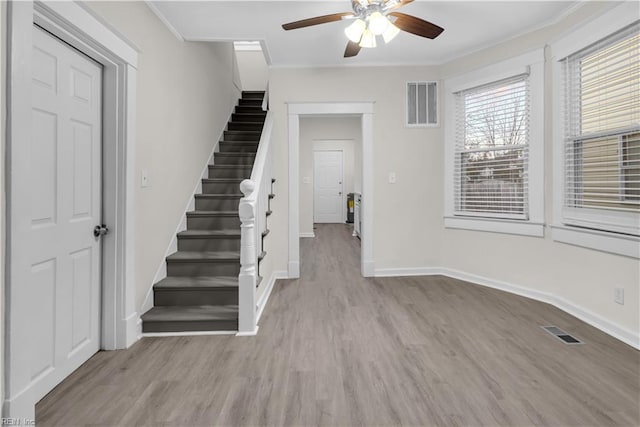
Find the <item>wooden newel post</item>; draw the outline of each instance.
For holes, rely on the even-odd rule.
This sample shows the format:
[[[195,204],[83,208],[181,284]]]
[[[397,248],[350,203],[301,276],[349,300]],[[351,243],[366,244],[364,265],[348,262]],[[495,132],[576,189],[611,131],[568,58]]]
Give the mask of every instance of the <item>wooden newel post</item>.
[[[257,278],[256,233],[256,197],[251,197],[256,189],[255,183],[248,179],[244,179],[240,185],[240,189],[244,196],[240,201],[239,208],[239,215],[241,222],[240,272],[239,277],[239,317],[238,321],[239,335],[253,335],[257,332],[256,317],[256,282]]]

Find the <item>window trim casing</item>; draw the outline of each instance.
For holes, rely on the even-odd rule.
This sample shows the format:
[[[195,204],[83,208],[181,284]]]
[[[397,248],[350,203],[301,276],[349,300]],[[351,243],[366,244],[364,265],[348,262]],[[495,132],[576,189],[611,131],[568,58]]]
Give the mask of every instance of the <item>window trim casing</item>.
[[[440,96],[441,98],[440,84],[440,80],[406,80],[404,87],[404,106],[405,110],[404,121],[404,127],[412,129],[429,128],[436,128],[440,127],[441,121],[441,105]],[[412,124],[409,123],[409,114],[408,95],[407,91],[408,85],[413,83],[414,84],[426,84],[427,86],[432,83],[435,84],[436,90],[436,123]],[[428,91],[427,93],[427,106],[428,104]]]
[[[464,229],[540,237],[544,237],[544,49],[540,48],[506,60],[457,76],[444,80],[445,106],[445,165],[444,169],[445,195],[444,224],[446,228]],[[454,216],[455,208],[454,175],[456,114],[455,105],[455,93],[464,90],[506,79],[527,72],[529,73],[530,100],[529,151],[528,172],[529,178],[528,211],[528,219],[517,219],[511,220],[502,218]]]
[[[583,219],[579,221],[566,216],[564,212],[570,212],[571,208],[565,208],[564,203],[565,197],[564,168],[565,151],[564,142],[564,118],[565,108],[564,101],[562,60],[567,57],[597,42],[637,21],[637,4],[633,2],[625,2],[609,10],[603,14],[551,43],[552,105],[554,119],[552,125],[553,183],[553,203],[551,228],[551,235],[554,241],[633,258],[640,258],[640,237],[633,236],[613,231],[595,230],[598,224],[608,223],[615,228],[617,212],[594,214],[592,219]],[[583,212],[581,216],[586,217]]]

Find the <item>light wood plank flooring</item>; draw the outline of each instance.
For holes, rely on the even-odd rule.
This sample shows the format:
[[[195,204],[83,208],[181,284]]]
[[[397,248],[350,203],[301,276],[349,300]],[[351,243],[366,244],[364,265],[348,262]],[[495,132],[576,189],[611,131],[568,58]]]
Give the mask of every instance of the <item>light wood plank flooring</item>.
[[[166,426],[251,425],[328,426],[365,425],[457,426],[461,425],[520,426],[531,425],[570,426],[640,425],[640,352],[549,305],[499,291],[439,276],[427,277],[364,279],[359,274],[359,245],[345,225],[318,225],[315,239],[301,239],[302,279],[278,281],[261,321],[258,337],[237,338],[232,336],[145,338],[126,351],[98,353],[36,405],[37,425],[161,425]],[[583,345],[565,345],[542,330],[540,325],[557,325],[587,343]]]

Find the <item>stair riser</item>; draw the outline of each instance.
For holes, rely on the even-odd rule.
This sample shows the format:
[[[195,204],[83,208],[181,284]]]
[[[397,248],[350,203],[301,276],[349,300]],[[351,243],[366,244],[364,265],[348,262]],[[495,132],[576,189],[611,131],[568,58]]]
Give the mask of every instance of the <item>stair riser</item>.
[[[224,131],[224,141],[250,141],[259,142],[260,138],[260,134],[257,134],[253,132],[233,131]]]
[[[258,143],[246,144],[235,142],[220,142],[220,152],[225,153],[230,152],[251,153],[255,154],[258,148]]]
[[[178,237],[178,251],[240,251],[240,238],[182,238]]]
[[[266,113],[263,109],[262,111],[261,103],[259,106],[255,106],[239,105],[235,107],[235,113],[238,114],[252,114],[261,115],[266,118]]]
[[[264,91],[243,91],[242,94],[242,98],[240,99],[259,99],[261,102],[264,97]]]
[[[167,275],[172,276],[237,276],[240,271],[240,267],[239,260],[223,262],[172,262],[168,260],[167,263]]]
[[[224,217],[187,217],[187,228],[190,230],[212,230],[235,229],[240,229],[240,221],[239,217],[229,216]]]
[[[143,333],[164,332],[185,332],[208,331],[238,331],[238,324],[237,320],[233,321],[226,321],[187,322],[143,322]]]
[[[234,131],[232,130],[243,131],[261,131],[263,127],[263,124],[250,123],[240,122],[229,122],[227,128],[229,130]]]
[[[216,164],[227,165],[243,165],[252,166],[254,163],[255,156],[236,156],[230,155],[232,156],[216,156],[215,159]]]
[[[248,113],[241,114],[234,113],[232,116],[231,121],[236,123],[240,122],[259,122],[263,123],[265,119],[266,115],[267,114],[246,114]]]
[[[154,306],[187,306],[210,305],[238,305],[238,288],[231,287],[229,288],[203,289],[154,290]]]
[[[228,211],[237,210],[239,205],[239,198],[227,199],[219,199],[195,198],[195,210],[213,211],[220,210],[224,211]]]
[[[251,168],[241,168],[233,169],[221,168],[217,168],[214,166],[209,168],[208,178],[241,178],[245,179],[251,177]]]
[[[239,182],[226,183],[214,182],[202,182],[202,190],[203,194],[236,194],[240,191],[239,188]]]
[[[240,99],[239,101],[239,105],[242,106],[250,106],[261,107],[263,103],[263,99]]]

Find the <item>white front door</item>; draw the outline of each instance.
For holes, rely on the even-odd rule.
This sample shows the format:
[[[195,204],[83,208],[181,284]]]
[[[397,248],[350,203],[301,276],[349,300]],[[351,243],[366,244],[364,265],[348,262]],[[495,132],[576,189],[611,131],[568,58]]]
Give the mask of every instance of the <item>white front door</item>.
[[[13,286],[26,286],[32,315],[26,339],[33,350],[23,356],[29,358],[32,392],[37,401],[100,349],[100,312],[101,242],[93,234],[93,228],[101,222],[101,106],[102,72],[101,66],[35,25],[33,31],[32,111],[30,159],[12,166],[23,171],[20,175],[29,177],[20,193],[11,195],[13,203],[17,203],[27,219],[25,226],[11,231],[19,242],[17,281]]]
[[[344,213],[347,207],[343,205],[343,155],[342,151],[314,151],[314,223],[337,223],[344,222]]]

